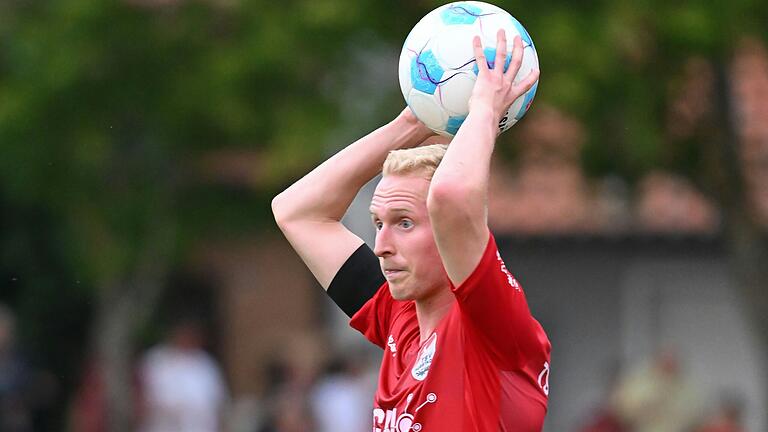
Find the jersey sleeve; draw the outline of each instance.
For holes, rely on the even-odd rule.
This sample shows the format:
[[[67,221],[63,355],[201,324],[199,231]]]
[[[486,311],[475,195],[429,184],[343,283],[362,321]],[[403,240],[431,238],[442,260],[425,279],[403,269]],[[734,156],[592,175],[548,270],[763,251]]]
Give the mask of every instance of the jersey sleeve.
[[[350,326],[364,335],[369,341],[385,350],[395,305],[395,301],[390,294],[388,284],[384,283],[370,300],[364,304],[362,308],[354,314],[350,322]]]
[[[489,234],[488,244],[476,268],[468,278],[458,286],[451,284],[451,288],[456,297],[463,316],[478,333],[480,338],[498,361],[505,368],[523,368],[530,364],[542,364],[549,361],[550,343],[538,322],[531,315],[524,292],[520,284],[508,270],[500,255],[493,235]]]

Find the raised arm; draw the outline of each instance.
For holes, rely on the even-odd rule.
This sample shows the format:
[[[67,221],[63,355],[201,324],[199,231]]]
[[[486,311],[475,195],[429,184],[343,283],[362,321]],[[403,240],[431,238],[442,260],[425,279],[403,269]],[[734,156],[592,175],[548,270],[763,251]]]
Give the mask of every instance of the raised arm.
[[[370,180],[378,174],[389,151],[418,145],[433,134],[406,108],[396,119],[350,145],[320,165],[273,199],[272,208],[277,224],[323,288],[327,290],[333,278],[344,263],[364,242],[343,226],[340,221],[359,190]]]
[[[478,264],[487,244],[489,233],[487,225],[487,195],[490,161],[502,116],[514,101],[532,87],[538,78],[538,70],[533,71],[517,84],[513,81],[520,67],[523,54],[522,42],[519,37],[515,38],[511,62],[506,73],[502,67],[488,68],[479,37],[475,37],[473,45],[479,71],[470,102],[470,112],[450,145],[431,182],[427,204],[437,246],[449,277],[453,284],[458,286],[469,276]],[[506,64],[507,42],[503,31],[498,31],[495,66]]]
[[[427,205],[437,247],[463,314],[481,336],[501,366],[507,369],[530,367],[529,372],[537,374],[549,361],[549,343],[540,326],[531,315],[522,288],[507,270],[490,235],[487,225],[487,194],[490,160],[502,115],[515,100],[529,89],[538,78],[538,70],[533,71],[518,83],[513,81],[520,67],[523,50],[521,40],[516,38],[511,62],[506,73],[499,67],[491,69],[487,65],[479,39],[474,40],[474,49],[479,71],[470,103],[470,113],[450,145],[432,180]],[[499,66],[505,63],[506,43],[504,35],[501,31],[497,37],[497,53],[494,64]]]

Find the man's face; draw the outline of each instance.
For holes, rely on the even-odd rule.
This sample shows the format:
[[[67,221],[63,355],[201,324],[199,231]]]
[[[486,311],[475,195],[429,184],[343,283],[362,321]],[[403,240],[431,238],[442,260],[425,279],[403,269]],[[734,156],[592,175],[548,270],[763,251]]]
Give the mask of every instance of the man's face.
[[[426,205],[430,181],[418,175],[388,175],[383,177],[376,189],[370,207],[373,222],[377,231],[374,252],[379,257],[383,273],[388,282],[392,296],[398,300],[422,300],[428,298],[448,285],[448,279],[435,243]]]

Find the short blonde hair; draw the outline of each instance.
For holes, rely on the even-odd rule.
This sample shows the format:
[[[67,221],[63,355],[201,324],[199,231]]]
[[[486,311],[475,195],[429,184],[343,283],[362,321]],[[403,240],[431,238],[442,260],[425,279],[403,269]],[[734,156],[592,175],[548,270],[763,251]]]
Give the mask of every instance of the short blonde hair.
[[[435,144],[424,146],[390,151],[383,165],[382,175],[401,175],[416,174],[423,175],[430,181],[445,154],[448,146],[445,144]]]

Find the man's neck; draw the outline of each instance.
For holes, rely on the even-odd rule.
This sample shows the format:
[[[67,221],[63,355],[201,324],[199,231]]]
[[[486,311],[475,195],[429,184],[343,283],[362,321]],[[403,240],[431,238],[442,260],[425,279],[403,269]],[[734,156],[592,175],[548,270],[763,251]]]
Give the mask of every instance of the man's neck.
[[[433,295],[427,298],[415,301],[416,313],[420,331],[420,343],[423,343],[434,331],[442,318],[444,317],[456,300],[455,297],[448,287],[444,289],[440,289]]]

